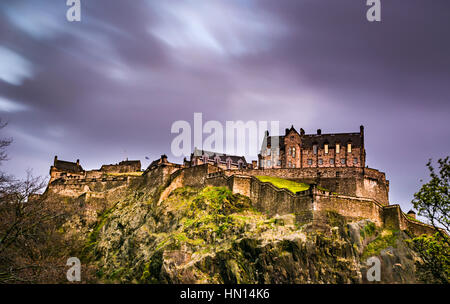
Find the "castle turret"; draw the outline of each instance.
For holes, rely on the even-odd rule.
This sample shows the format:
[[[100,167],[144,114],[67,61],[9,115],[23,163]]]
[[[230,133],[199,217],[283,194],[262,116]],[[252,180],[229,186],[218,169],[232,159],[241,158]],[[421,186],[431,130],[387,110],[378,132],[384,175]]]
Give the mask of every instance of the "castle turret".
[[[409,210],[411,211],[408,211],[407,215],[412,218],[415,219],[416,219],[416,214],[413,210]]]

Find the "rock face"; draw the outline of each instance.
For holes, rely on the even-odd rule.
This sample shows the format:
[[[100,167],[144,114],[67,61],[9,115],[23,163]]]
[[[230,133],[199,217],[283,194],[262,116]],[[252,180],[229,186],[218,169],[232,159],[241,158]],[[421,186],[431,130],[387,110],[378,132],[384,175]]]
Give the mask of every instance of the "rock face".
[[[356,222],[348,222],[338,214],[330,211],[326,213],[326,221],[318,227],[310,223],[296,223],[295,216],[290,214],[270,217],[255,210],[248,197],[233,193],[226,187],[206,187],[202,189],[182,187],[164,191],[169,186],[154,181],[136,187],[99,216],[96,224],[86,236],[86,245],[83,251],[83,262],[95,265],[99,282],[147,283],[367,283],[367,258],[375,256],[381,260],[381,283],[414,283],[416,254],[409,249],[405,241],[409,236],[404,232],[377,228],[373,222],[362,219]]]

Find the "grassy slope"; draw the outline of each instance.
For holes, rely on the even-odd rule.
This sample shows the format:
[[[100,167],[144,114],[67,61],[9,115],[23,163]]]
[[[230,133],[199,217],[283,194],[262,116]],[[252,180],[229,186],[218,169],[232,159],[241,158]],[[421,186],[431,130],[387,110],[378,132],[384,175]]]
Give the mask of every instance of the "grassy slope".
[[[289,190],[294,193],[302,191],[308,190],[310,186],[309,185],[304,183],[300,183],[280,178],[276,177],[268,176],[256,176],[260,181],[265,182],[269,182],[275,186],[279,188],[283,188]]]

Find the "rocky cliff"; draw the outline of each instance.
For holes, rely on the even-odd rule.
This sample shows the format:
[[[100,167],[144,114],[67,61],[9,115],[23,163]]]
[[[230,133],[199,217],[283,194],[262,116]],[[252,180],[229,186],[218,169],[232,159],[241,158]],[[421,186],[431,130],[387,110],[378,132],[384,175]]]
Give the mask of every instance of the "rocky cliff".
[[[96,210],[99,216],[93,219],[91,210],[90,220],[78,219],[68,222],[65,231],[79,231],[84,245],[81,254],[83,263],[89,265],[96,270],[95,282],[148,283],[366,283],[366,259],[376,255],[381,261],[381,283],[416,283],[415,266],[418,257],[408,246],[406,241],[409,237],[407,232],[383,229],[366,219],[349,222],[337,213],[332,211],[326,212],[326,220],[319,225],[310,223],[297,223],[293,214],[269,216],[254,209],[248,197],[233,193],[226,187],[206,187],[202,188],[174,187],[168,192],[169,183],[150,178],[134,186]],[[87,199],[81,204],[86,208],[92,203]]]

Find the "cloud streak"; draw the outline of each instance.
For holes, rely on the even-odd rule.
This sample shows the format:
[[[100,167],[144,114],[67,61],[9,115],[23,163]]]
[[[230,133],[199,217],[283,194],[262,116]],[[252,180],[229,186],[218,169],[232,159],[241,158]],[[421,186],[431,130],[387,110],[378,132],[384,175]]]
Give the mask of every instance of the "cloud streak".
[[[32,166],[38,174],[45,175],[55,153],[62,159],[80,159],[85,168],[97,168],[103,163],[113,163],[125,158],[152,159],[170,151],[171,125],[176,120],[193,121],[193,112],[202,112],[204,120],[281,120],[281,130],[291,125],[312,132],[319,128],[326,132],[356,132],[360,124],[365,124],[368,164],[385,172],[391,181],[391,201],[406,208],[426,173],[425,164],[428,158],[444,156],[450,149],[448,117],[450,113],[450,43],[447,31],[450,26],[448,1],[397,0],[383,2],[381,23],[370,23],[365,20],[365,1],[344,0],[240,1],[129,1],[112,0],[82,1],[82,23],[70,23],[65,20],[66,7],[64,1],[4,0],[0,5],[0,116],[9,122],[5,135],[16,137],[4,170],[17,174]]]

